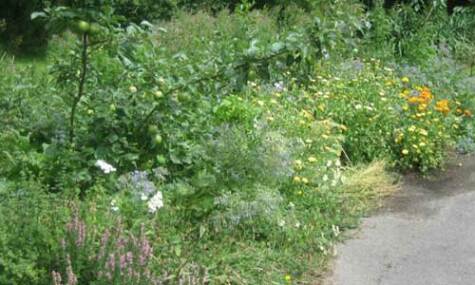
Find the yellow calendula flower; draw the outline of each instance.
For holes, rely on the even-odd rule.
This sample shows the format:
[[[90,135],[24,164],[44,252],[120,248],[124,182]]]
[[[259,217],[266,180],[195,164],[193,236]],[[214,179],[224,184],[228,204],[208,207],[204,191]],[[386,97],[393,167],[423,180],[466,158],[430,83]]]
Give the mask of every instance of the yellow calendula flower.
[[[308,184],[309,180],[307,178],[303,177],[301,180],[303,184]]]
[[[420,103],[421,101],[419,97],[417,96],[412,96],[408,98],[407,101],[409,103],[415,105]]]
[[[409,132],[413,132],[416,131],[417,128],[415,127],[417,126],[411,125],[408,129]]]
[[[311,156],[308,158],[308,161],[312,163],[317,161],[317,159],[315,157]]]
[[[406,77],[402,77],[401,80],[403,83],[409,83],[410,81],[410,79],[409,78],[405,76]]]
[[[404,155],[410,154],[409,153],[409,151],[407,149],[403,149],[401,153]]]
[[[436,102],[436,104],[435,109],[439,112],[443,113],[444,114],[448,114],[450,112],[449,101],[448,99],[443,99]]]
[[[295,176],[293,179],[294,182],[296,183],[300,183],[302,180],[299,176]]]
[[[427,130],[423,129],[420,129],[419,132],[421,135],[425,136],[429,135],[428,134]]]
[[[423,103],[419,105],[418,108],[419,111],[423,111],[427,109],[427,104]]]
[[[420,145],[418,146],[423,147],[427,145],[423,142],[422,142],[418,144]]]

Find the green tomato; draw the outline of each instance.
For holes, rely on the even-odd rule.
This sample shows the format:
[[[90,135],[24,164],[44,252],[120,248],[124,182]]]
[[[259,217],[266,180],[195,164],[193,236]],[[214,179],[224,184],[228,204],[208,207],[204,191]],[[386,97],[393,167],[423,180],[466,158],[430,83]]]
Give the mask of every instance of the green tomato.
[[[148,128],[148,133],[153,136],[154,135],[158,134],[159,130],[157,126],[155,125],[149,125]]]
[[[79,21],[77,25],[78,25],[78,28],[80,32],[85,33],[89,32],[90,28],[90,24],[88,22],[84,21],[80,20],[82,21]]]
[[[256,80],[257,79],[257,75],[255,70],[250,70],[248,76],[248,80],[252,82]]]
[[[95,23],[94,23],[90,25],[89,32],[91,35],[95,35],[99,34],[100,30],[101,30],[99,25]]]
[[[157,156],[156,158],[158,163],[162,165],[166,163],[166,158],[162,155],[157,155]]]
[[[163,140],[161,135],[159,134],[157,134],[154,139],[154,141],[157,145],[162,143]]]

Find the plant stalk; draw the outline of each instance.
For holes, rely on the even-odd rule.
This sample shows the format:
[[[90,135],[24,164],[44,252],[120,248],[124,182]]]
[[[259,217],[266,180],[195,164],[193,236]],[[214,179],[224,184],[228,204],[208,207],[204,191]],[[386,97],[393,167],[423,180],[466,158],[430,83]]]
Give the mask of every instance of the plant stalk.
[[[75,119],[77,107],[81,99],[84,95],[84,89],[86,78],[87,73],[88,57],[88,34],[84,32],[82,39],[82,49],[81,64],[82,64],[79,81],[78,86],[78,91],[77,95],[73,98],[73,102],[71,107],[70,120],[70,127],[69,134],[70,144],[72,145],[74,141],[75,133]]]

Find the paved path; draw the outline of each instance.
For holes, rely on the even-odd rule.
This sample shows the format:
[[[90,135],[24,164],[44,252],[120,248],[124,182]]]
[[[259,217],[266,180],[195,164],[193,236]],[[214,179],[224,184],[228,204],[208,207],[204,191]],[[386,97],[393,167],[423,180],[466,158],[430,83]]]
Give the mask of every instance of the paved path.
[[[410,177],[405,179],[402,191],[388,201],[387,205],[375,216],[365,219],[360,229],[353,238],[337,248],[338,256],[334,262],[333,271],[323,284],[330,285],[475,285],[475,157],[461,157],[462,167],[455,166],[430,181],[424,181]]]

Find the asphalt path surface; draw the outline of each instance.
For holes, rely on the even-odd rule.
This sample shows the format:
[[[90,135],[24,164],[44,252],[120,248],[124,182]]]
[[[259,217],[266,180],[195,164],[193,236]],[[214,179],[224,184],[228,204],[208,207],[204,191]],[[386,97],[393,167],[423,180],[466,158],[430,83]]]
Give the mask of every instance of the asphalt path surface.
[[[436,174],[433,178],[426,180],[412,176],[404,177],[402,190],[387,201],[385,206],[371,217],[365,219],[358,231],[351,233],[354,237],[337,247],[333,268],[324,282],[326,285],[475,285],[475,156],[466,156],[457,159],[446,171]]]

